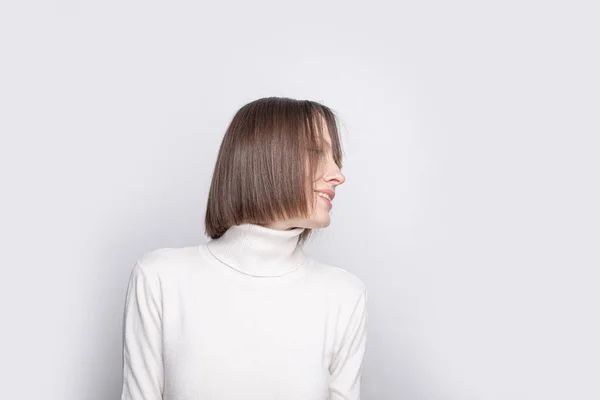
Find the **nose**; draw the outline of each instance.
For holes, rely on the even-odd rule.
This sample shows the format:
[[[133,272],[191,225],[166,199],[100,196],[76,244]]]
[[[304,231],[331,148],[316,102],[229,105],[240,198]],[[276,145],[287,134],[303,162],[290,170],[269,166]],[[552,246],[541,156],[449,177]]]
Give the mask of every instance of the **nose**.
[[[325,176],[325,180],[329,182],[331,182],[336,186],[340,185],[344,183],[346,179],[340,168],[333,162],[334,163],[330,163],[330,165]]]

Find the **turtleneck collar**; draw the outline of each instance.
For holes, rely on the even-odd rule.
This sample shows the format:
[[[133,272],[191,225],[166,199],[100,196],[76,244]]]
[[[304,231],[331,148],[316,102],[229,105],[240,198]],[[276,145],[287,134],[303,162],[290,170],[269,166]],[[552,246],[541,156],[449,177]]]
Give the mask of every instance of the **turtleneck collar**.
[[[301,247],[297,245],[299,237],[305,228],[294,228],[290,230],[278,230],[251,223],[244,224],[231,226],[221,237],[208,241],[207,247],[211,254],[222,263],[244,274],[259,277],[275,277],[285,275],[298,269],[304,263],[306,256]]]

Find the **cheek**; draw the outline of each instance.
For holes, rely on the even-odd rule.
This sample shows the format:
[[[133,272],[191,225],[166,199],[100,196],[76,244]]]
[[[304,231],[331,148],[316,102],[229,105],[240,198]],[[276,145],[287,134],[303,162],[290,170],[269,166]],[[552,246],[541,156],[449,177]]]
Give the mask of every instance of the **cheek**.
[[[314,170],[313,182],[317,182],[322,179],[322,178],[324,174],[324,169],[323,165],[319,165],[315,171]]]

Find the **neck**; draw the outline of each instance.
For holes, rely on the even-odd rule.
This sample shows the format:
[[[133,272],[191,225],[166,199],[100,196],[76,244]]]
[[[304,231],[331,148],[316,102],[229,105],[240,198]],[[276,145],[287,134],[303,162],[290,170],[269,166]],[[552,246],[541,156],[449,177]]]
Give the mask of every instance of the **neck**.
[[[292,272],[301,267],[306,257],[302,249],[298,244],[299,235],[303,232],[304,228],[296,228],[281,230],[250,223],[232,226],[219,238],[210,240],[207,244],[207,248],[216,259],[227,266],[244,274],[261,277],[274,277],[284,275]]]

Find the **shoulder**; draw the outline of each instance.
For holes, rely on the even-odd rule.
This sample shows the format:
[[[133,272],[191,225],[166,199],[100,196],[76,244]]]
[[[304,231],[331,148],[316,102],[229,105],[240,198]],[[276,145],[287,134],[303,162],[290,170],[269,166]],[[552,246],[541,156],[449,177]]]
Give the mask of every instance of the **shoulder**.
[[[365,284],[358,276],[344,268],[320,262],[314,261],[313,285],[316,285],[319,289],[317,293],[313,292],[313,296],[323,298],[331,315],[335,315],[344,326],[350,323],[352,318],[362,318],[366,316],[368,307],[368,290]]]
[[[346,299],[349,301],[355,300],[361,297],[366,296],[367,288],[363,281],[358,276],[344,268],[337,266],[313,260],[314,264],[314,277],[320,282],[320,286],[327,290],[331,295],[340,299]]]
[[[189,247],[169,248],[161,248],[150,251],[142,255],[136,262],[136,266],[147,278],[157,278],[180,273],[185,267],[190,265],[197,260],[198,254],[198,250],[197,246],[187,246]]]

